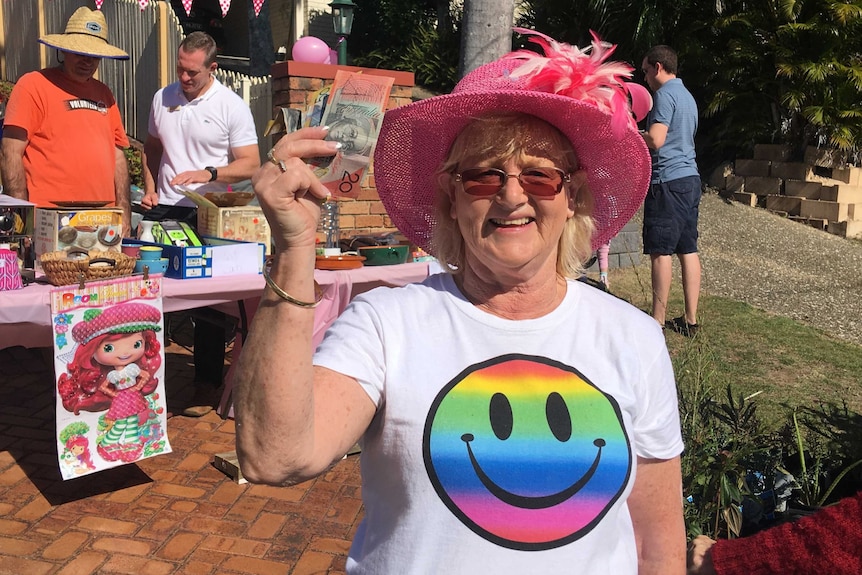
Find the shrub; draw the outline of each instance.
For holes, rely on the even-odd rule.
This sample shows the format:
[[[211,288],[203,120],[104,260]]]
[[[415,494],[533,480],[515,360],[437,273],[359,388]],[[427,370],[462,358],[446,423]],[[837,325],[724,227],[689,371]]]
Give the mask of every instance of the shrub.
[[[713,400],[718,387],[716,383],[715,359],[704,338],[695,338],[675,359],[682,433],[686,448],[681,459],[685,500],[685,514],[687,533],[691,537],[706,533],[712,537],[737,537],[742,531],[742,505],[745,497],[751,493],[745,481],[749,471],[748,463],[763,447],[759,444],[762,437],[755,405],[740,397],[735,399],[730,385],[726,386],[724,402]]]
[[[0,101],[7,101],[11,93],[14,86],[14,83],[4,80],[0,80]]]
[[[130,138],[130,147],[124,150],[129,167],[130,184],[143,188],[143,166],[142,162],[143,154],[143,147],[141,143]]]
[[[673,359],[677,379],[681,424],[685,450],[681,458],[686,528],[689,538],[704,534],[714,538],[731,538],[749,534],[782,520],[790,519],[851,494],[862,488],[862,418],[844,406],[821,405],[816,408],[784,406],[788,411],[788,422],[780,429],[765,429],[757,413],[756,392],[747,397],[735,395],[732,386],[721,382],[716,367],[716,358],[707,341],[700,336],[690,341]]]

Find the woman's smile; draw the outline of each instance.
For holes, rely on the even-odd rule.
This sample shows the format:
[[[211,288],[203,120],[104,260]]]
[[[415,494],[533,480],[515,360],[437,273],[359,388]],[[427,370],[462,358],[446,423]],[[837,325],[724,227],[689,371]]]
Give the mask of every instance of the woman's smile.
[[[490,220],[491,224],[497,227],[502,228],[509,228],[525,226],[535,221],[536,219],[532,218],[522,217],[524,218],[511,219],[493,218]]]

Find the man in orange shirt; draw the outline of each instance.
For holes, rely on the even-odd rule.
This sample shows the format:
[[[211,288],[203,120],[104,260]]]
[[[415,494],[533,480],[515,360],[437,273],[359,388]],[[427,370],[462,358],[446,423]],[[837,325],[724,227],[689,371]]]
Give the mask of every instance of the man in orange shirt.
[[[51,208],[53,200],[115,203],[123,212],[123,235],[128,237],[130,230],[130,185],[127,161],[123,150],[129,146],[116,102],[108,86],[93,77],[102,58],[129,59],[128,53],[109,44],[105,18],[101,11],[80,7],[69,19],[64,33],[47,35],[38,41],[58,50],[59,67],[30,72],[18,80],[7,104],[3,130],[1,171],[5,194]]]

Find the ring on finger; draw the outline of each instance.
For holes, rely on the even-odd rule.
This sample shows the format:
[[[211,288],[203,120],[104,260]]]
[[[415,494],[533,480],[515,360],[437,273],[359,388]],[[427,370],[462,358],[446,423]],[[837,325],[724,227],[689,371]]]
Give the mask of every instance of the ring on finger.
[[[274,154],[274,148],[271,148],[267,154],[267,159],[273,164],[277,166],[282,173],[284,173],[287,171],[287,167],[284,161],[275,157]]]

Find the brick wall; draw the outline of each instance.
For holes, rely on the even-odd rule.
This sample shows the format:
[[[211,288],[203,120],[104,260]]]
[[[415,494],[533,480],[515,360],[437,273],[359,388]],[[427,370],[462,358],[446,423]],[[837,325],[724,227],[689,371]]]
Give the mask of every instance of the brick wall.
[[[839,151],[807,147],[802,162],[791,161],[793,151],[786,145],[756,144],[753,159],[738,159],[733,163],[719,167],[712,175],[710,183],[737,201],[753,206],[762,207],[795,221],[844,237],[862,239],[862,168],[848,165],[846,156]]]
[[[392,77],[394,81],[387,109],[399,107],[411,102],[414,83],[414,73],[395,71],[289,61],[276,63],[272,66],[273,106],[273,118],[280,108],[287,107],[298,109],[305,112],[313,102],[315,92],[333,82],[336,72],[340,69]],[[339,198],[339,224],[341,238],[347,238],[356,235],[369,235],[396,231],[380,200],[374,182],[373,167],[361,184],[361,191],[357,199]]]

